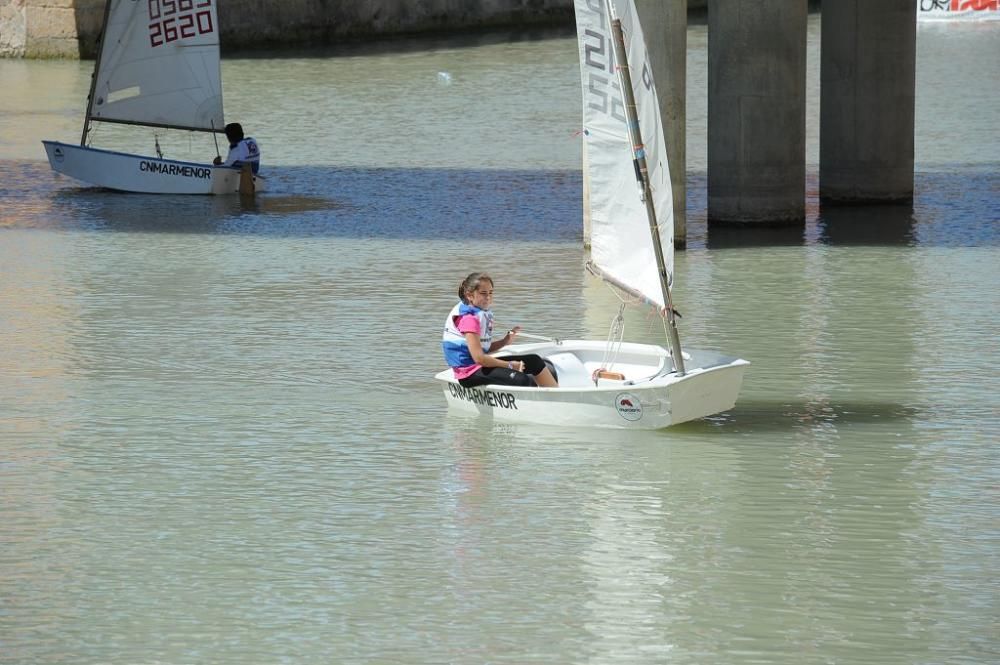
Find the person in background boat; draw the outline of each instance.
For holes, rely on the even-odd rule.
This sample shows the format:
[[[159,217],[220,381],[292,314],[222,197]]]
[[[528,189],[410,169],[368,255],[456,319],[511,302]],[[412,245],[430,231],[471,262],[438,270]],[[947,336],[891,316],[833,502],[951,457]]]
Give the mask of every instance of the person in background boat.
[[[258,174],[260,163],[260,155],[259,146],[253,138],[244,136],[244,131],[240,123],[230,123],[225,126],[225,133],[230,145],[229,153],[225,161],[218,155],[214,160],[214,165],[220,165],[241,167],[245,163],[249,163],[254,174]]]
[[[463,388],[489,384],[515,386],[557,387],[557,382],[542,358],[535,354],[521,355],[498,358],[490,355],[513,342],[521,328],[516,326],[501,339],[492,341],[493,315],[490,309],[493,299],[493,279],[487,274],[475,272],[467,276],[460,286],[459,293],[460,302],[450,312],[445,323],[442,344],[446,362],[453,370],[455,377]]]

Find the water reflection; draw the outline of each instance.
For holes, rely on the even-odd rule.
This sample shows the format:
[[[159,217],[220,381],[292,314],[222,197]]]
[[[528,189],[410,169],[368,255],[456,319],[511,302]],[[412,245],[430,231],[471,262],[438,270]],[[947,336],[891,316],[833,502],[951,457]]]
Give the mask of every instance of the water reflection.
[[[824,429],[828,427],[848,427],[884,424],[889,427],[903,427],[927,412],[928,405],[890,402],[850,401],[820,399],[798,402],[749,398],[740,400],[735,408],[722,417],[706,420],[700,427],[712,426],[727,430],[751,433],[788,433],[799,430]]]
[[[0,212],[0,227],[120,231],[125,232],[234,233],[275,236],[332,236],[361,238],[456,239],[580,241],[582,212],[580,172],[428,169],[382,169],[306,167],[270,168],[268,191],[246,200],[236,196],[195,197],[124,194],[80,186],[74,181],[52,174],[46,165],[0,162],[0,194],[7,203]],[[41,197],[35,189],[41,182],[52,188]]]
[[[159,230],[192,233],[245,233],[261,235],[532,240],[580,243],[582,227],[581,182],[579,171],[333,168],[329,167],[273,167],[268,171],[269,191],[245,202],[236,197],[185,197],[124,195],[85,186],[52,173],[44,163],[0,162],[0,228],[35,228],[151,232]],[[953,173],[918,174],[915,182],[918,193],[913,206],[816,206],[803,227],[706,226],[704,214],[693,214],[704,201],[703,176],[689,179],[688,249],[747,249],[824,244],[834,246],[892,246],[897,245],[1000,246],[1000,227],[991,213],[998,186],[994,178],[979,171],[964,170]]]
[[[273,233],[295,230],[280,226],[282,218],[301,218],[313,213],[329,213],[344,209],[344,205],[332,200],[316,197],[297,195],[213,196],[204,197],[127,194],[91,188],[68,188],[59,190],[53,196],[50,203],[51,219],[63,221],[63,228],[75,222],[81,230],[96,230],[135,233],[195,233],[208,234],[264,231]]]
[[[706,247],[710,249],[727,249],[753,247],[799,246],[806,244],[805,224],[772,226],[709,224],[708,229]]]
[[[821,205],[818,222],[820,229],[820,242],[832,245],[912,245],[915,241],[915,227],[916,221],[912,204],[906,204],[851,206]]]

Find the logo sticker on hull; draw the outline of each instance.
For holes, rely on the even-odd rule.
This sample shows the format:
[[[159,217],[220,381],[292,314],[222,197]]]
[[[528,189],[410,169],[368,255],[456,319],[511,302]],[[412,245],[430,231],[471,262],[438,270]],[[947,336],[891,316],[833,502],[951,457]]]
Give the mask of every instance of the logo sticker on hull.
[[[639,421],[642,417],[642,406],[637,396],[631,393],[619,393],[615,399],[615,403],[616,409],[621,417],[629,421]]]
[[[64,161],[64,155],[63,151],[60,147],[56,147],[53,152],[53,157],[55,161],[60,162]]]

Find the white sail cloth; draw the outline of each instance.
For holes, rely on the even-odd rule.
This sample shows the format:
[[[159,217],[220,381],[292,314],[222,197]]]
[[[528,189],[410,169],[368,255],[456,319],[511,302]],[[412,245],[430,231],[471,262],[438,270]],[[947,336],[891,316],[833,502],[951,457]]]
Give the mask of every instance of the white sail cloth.
[[[656,214],[666,270],[671,279],[673,274],[673,204],[666,150],[657,97],[643,35],[632,0],[576,0],[575,5],[583,94],[585,177],[589,182],[589,207],[591,218],[591,260],[604,277],[661,308],[665,307],[642,189],[636,176],[624,107],[614,55],[614,45],[606,2],[612,2],[614,16],[621,20]]]
[[[105,31],[90,118],[100,120],[199,130],[221,130],[224,126],[216,0],[111,0]]]

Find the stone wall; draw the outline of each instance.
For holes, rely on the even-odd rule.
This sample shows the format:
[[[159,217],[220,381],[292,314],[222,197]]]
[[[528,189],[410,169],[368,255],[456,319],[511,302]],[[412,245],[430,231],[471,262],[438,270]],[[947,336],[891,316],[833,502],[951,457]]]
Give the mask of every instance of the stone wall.
[[[223,48],[238,49],[289,45],[326,45],[360,38],[529,25],[573,25],[573,0],[359,0],[333,2],[329,0],[227,0],[220,7]]]
[[[24,55],[26,33],[24,0],[0,0],[0,56],[9,56],[20,57]]]
[[[0,0],[0,56],[43,58],[50,57],[79,57],[78,34],[76,5],[80,0]]]
[[[573,0],[218,0],[222,47],[226,51],[336,44],[341,41],[436,32],[440,33],[496,28],[537,26],[571,26],[573,22]],[[27,57],[94,57],[106,0],[0,0],[0,56]],[[689,0],[690,9],[704,9],[708,0]]]
[[[218,0],[222,46],[224,51],[335,44],[339,41],[410,34],[533,25],[572,25],[573,0]],[[0,0],[0,56],[29,57],[94,57],[105,0]]]

